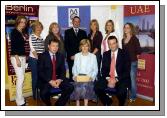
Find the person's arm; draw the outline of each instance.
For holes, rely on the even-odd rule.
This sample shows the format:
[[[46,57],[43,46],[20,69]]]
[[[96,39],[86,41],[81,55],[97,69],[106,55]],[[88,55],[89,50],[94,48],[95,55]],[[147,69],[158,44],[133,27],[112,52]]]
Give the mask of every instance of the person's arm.
[[[98,73],[98,68],[96,56],[95,55],[91,58],[93,59],[93,63],[92,67],[93,65],[93,69],[90,74],[91,75],[87,75],[90,76],[92,79],[93,82],[96,78]]]
[[[32,44],[32,40],[30,35],[29,40],[29,42],[30,50],[33,54],[35,58],[39,58],[38,57],[37,53]]]
[[[21,62],[19,58],[18,51],[18,47],[19,41],[18,37],[19,39],[18,34],[19,33],[12,31],[10,38],[11,38],[11,43],[12,47],[11,48],[13,49],[11,49],[13,53],[16,60],[17,66],[20,67],[21,67]]]
[[[129,53],[126,51],[124,51],[124,57],[123,55],[124,58],[123,59],[124,63],[123,68],[123,72],[120,78],[119,77],[119,81],[129,79],[130,75],[131,62]]]
[[[87,35],[86,31],[83,31],[83,40],[84,38],[87,39],[88,38]]]
[[[60,78],[57,79],[61,79],[63,81],[65,79],[66,75],[65,63],[65,59],[64,55],[61,55],[61,60],[60,73]]]
[[[102,66],[101,70],[102,78],[105,79],[106,79],[106,76],[107,78],[109,74],[107,74],[107,65],[106,62],[107,62],[106,58],[107,60],[106,56],[106,52],[104,52],[102,60]]]
[[[79,74],[77,68],[78,63],[79,65],[78,60],[78,56],[75,55],[73,67],[72,66],[73,79],[75,79],[78,74]]]
[[[50,79],[49,76],[47,72],[47,69],[44,67],[46,66],[45,61],[45,55],[41,54],[40,56],[39,54],[38,63],[38,70],[39,80],[42,79],[40,80],[47,82],[45,83],[49,83],[51,81],[51,77]]]
[[[95,45],[94,43],[95,48],[93,52],[95,54],[101,49],[101,45],[103,37],[100,31],[98,34],[98,36],[96,36],[96,37],[95,41],[96,39]]]
[[[45,47],[45,51],[48,51],[48,48],[49,40],[51,40],[51,36],[49,35],[48,35],[45,40],[44,43]]]
[[[69,38],[68,33],[68,31],[66,29],[64,39],[64,46],[67,53],[67,56],[69,56],[69,51],[70,53],[69,48],[69,41],[68,36]]]
[[[138,38],[136,36],[135,38],[135,48],[136,46],[135,50],[136,49],[137,56],[138,58],[141,53],[142,52],[141,49],[140,43]]]

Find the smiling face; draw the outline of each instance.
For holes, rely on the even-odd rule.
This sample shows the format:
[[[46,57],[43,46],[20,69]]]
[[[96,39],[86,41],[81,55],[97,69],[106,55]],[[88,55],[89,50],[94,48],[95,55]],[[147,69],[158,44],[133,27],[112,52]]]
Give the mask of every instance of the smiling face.
[[[58,25],[53,25],[52,30],[53,34],[55,35],[59,33],[59,29],[60,30]]]
[[[113,31],[113,26],[111,22],[109,22],[106,24],[106,28],[108,32],[108,33]]]
[[[24,19],[22,18],[19,23],[17,27],[22,30],[26,27],[26,21],[27,23],[26,19]]]
[[[108,40],[108,44],[110,49],[112,50],[110,51],[114,51],[113,52],[118,49],[118,44],[116,40],[117,39],[110,39],[112,40]]]
[[[89,45],[87,43],[81,46],[81,50],[83,53],[87,53],[89,50]]]
[[[36,27],[35,25],[35,34],[39,34],[40,35],[43,29],[41,25],[37,25]]]
[[[125,34],[130,33],[131,33],[131,28],[127,23],[124,27],[124,32]]]
[[[50,41],[52,42],[48,45],[49,51],[53,53],[54,55],[58,50],[58,46],[59,48],[58,43],[59,42]]]
[[[79,28],[80,24],[80,19],[78,18],[74,18],[72,22],[74,28]]]
[[[92,22],[90,27],[92,31],[96,31],[97,30],[97,26],[96,22]]]

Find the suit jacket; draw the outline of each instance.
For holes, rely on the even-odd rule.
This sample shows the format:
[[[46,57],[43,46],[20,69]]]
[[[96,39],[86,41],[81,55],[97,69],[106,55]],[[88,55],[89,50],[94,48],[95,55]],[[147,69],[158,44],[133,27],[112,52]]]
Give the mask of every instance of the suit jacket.
[[[70,59],[70,57],[75,55],[75,54],[79,52],[79,44],[82,39],[87,38],[87,35],[85,31],[81,29],[80,28],[76,37],[76,35],[73,29],[74,28],[71,28],[65,31],[65,47],[67,54],[67,59]]]
[[[38,65],[38,71],[39,83],[41,87],[48,86],[50,86],[49,81],[52,80],[52,61],[50,55],[48,51],[45,51],[45,52],[40,55],[39,54]],[[66,74],[65,65],[65,59],[63,55],[64,54],[62,54],[58,52],[56,54],[56,73],[57,79],[60,79],[65,80],[65,72]]]
[[[125,87],[130,87],[130,61],[131,63],[130,59],[129,54],[125,51],[121,49],[118,48],[118,50],[116,62],[116,70],[118,78],[118,81],[116,85],[127,86]],[[110,74],[110,70],[111,56],[111,50],[104,52],[102,62],[101,75],[102,73],[102,79],[106,79],[106,77],[110,77],[109,72]]]

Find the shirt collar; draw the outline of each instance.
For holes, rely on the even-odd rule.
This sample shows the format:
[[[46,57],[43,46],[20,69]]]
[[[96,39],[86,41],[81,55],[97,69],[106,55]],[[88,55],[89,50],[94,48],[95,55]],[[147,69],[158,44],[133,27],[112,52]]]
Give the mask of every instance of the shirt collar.
[[[117,55],[118,51],[118,47],[114,52],[115,55]],[[111,50],[111,56],[113,52]]]
[[[33,34],[32,35],[37,39],[43,40],[42,39],[42,37],[40,36],[38,37],[37,35]]]
[[[49,51],[50,56],[52,57],[53,55],[57,55]]]
[[[79,28],[75,28],[73,26],[74,33],[75,31],[75,29],[77,29],[77,33],[79,30]]]

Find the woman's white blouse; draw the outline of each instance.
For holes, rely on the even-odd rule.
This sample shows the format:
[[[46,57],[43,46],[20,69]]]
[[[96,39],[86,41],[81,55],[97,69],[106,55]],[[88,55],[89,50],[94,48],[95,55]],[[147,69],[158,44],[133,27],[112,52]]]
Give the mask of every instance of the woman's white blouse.
[[[109,50],[108,41],[109,36],[114,36],[118,39],[119,38],[116,32],[111,32],[113,33],[110,33],[105,41],[106,49],[107,52]],[[101,55],[103,55],[104,51],[105,53],[103,42],[107,35],[106,33],[104,36],[104,39],[102,40],[101,49]]]
[[[85,74],[93,79],[92,80],[93,82],[96,78],[98,71],[97,60],[95,55],[91,53],[87,53],[89,54],[85,56],[81,54],[83,53],[81,52],[76,54],[75,55],[74,64],[72,69],[73,77],[73,78],[79,74]]]

